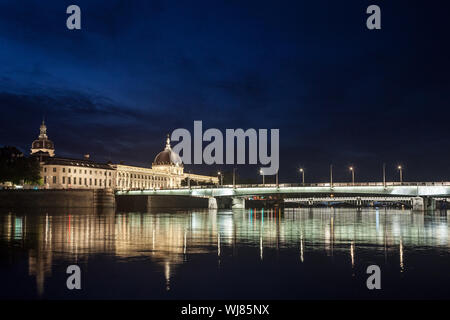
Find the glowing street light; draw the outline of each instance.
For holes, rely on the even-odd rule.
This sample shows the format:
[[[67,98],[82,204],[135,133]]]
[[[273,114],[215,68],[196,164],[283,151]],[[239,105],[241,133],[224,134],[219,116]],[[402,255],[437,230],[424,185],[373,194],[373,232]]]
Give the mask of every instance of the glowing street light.
[[[221,180],[220,185],[223,185],[223,176],[219,170],[218,175],[220,178],[220,182]]]
[[[400,171],[399,172],[400,183],[402,183],[403,179],[402,169],[403,171],[403,169],[401,165],[400,165],[396,168]]]
[[[262,174],[263,182],[263,186],[265,183],[265,177],[264,173],[262,169],[261,168],[259,172],[260,174],[261,176]]]
[[[351,171],[352,177],[352,184],[356,183],[355,182],[354,173],[354,167],[352,166],[350,166],[349,169]]]
[[[304,186],[305,182],[304,169],[302,168],[299,169],[299,170],[302,175],[302,183]]]

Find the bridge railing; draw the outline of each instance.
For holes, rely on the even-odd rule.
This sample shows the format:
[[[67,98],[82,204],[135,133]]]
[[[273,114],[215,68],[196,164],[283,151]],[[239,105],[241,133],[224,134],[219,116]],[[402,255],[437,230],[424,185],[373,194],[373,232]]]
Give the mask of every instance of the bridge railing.
[[[256,188],[297,187],[330,187],[330,183],[285,183],[281,184],[240,184],[235,186],[231,185],[214,185],[192,186],[186,186],[167,188],[159,188],[153,190],[171,190],[194,189],[206,189],[237,188]],[[353,187],[376,186],[380,187],[384,186],[388,187],[397,186],[450,186],[450,182],[386,182],[384,185],[383,182],[367,182],[347,183],[337,182],[333,183],[333,187]],[[129,189],[132,190],[145,190],[137,188],[135,189]]]

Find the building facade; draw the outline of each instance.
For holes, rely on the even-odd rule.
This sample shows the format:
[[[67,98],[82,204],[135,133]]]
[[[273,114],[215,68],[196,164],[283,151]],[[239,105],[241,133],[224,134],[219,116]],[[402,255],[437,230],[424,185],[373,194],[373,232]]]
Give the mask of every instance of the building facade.
[[[177,188],[182,186],[182,181],[186,179],[203,183],[218,184],[218,177],[190,174],[185,174],[181,158],[171,149],[169,136],[167,137],[165,149],[156,156],[150,168],[122,164],[100,163],[90,160],[89,155],[85,155],[83,159],[76,159],[56,157],[54,145],[47,135],[47,128],[43,120],[40,129],[40,133],[38,139],[32,142],[31,155],[36,157],[40,163],[42,182],[42,188],[51,189],[100,189],[109,188],[117,190],[132,190]]]

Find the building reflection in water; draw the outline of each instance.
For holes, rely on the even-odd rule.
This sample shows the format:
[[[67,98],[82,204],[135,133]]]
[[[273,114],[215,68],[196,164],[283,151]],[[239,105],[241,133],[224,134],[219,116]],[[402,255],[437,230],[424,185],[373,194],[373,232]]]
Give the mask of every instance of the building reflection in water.
[[[158,213],[115,213],[111,210],[101,211],[82,209],[64,212],[54,211],[19,213],[7,212],[0,215],[0,245],[18,246],[28,254],[29,275],[36,277],[38,295],[43,294],[45,278],[51,276],[54,260],[62,260],[71,263],[86,263],[89,256],[97,254],[106,254],[121,259],[141,257],[149,258],[160,266],[165,279],[166,290],[170,290],[171,283],[176,267],[188,261],[191,254],[215,254],[219,259],[239,254],[238,247],[249,247],[259,251],[259,259],[264,262],[266,251],[273,250],[300,249],[300,262],[307,263],[307,252],[321,252],[331,257],[340,252],[347,254],[353,273],[355,266],[355,257],[358,251],[368,247],[381,252],[387,257],[389,252],[398,256],[400,272],[405,271],[405,257],[408,249],[439,246],[450,248],[447,214],[426,215],[399,210],[367,210],[359,211],[352,209],[284,209],[261,210],[251,209],[232,211],[178,211]]]

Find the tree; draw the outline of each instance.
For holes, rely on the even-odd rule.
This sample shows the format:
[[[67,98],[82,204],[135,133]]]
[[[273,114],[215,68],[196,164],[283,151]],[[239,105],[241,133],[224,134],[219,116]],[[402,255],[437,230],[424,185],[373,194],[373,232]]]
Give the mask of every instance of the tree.
[[[38,159],[34,157],[24,157],[22,153],[17,148],[11,147],[0,148],[0,182],[10,182],[14,184],[40,184],[41,180],[40,173],[40,167]]]

